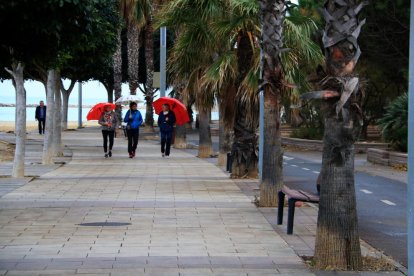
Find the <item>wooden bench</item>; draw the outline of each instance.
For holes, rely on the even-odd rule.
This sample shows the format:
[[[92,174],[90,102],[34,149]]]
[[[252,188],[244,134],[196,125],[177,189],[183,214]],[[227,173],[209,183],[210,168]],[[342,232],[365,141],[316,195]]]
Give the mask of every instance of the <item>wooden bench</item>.
[[[319,203],[319,196],[314,194],[309,193],[301,190],[297,190],[291,189],[285,186],[283,186],[282,190],[278,194],[278,217],[277,224],[282,226],[283,222],[283,215],[285,195],[288,197],[288,215],[287,230],[287,234],[289,235],[293,234],[294,215],[295,211],[295,203],[298,201],[302,202]]]

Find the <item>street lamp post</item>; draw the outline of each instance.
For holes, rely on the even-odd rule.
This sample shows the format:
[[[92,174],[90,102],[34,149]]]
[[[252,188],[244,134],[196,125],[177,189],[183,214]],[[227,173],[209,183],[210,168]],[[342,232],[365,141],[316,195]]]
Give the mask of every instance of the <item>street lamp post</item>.
[[[166,54],[167,34],[166,27],[164,26],[160,28],[160,97],[165,97],[166,91]]]
[[[408,234],[408,272],[409,276],[414,276],[414,1],[411,1],[410,43],[410,47],[409,72],[409,106],[408,135],[408,215],[407,213],[408,226],[407,230]]]

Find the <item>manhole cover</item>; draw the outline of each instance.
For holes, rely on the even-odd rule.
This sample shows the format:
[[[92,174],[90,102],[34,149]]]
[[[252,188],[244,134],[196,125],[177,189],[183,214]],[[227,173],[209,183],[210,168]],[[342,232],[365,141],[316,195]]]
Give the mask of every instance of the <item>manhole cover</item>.
[[[108,226],[112,227],[121,226],[131,225],[131,223],[115,222],[92,222],[88,223],[82,223],[77,225],[82,226],[97,226],[99,227]]]

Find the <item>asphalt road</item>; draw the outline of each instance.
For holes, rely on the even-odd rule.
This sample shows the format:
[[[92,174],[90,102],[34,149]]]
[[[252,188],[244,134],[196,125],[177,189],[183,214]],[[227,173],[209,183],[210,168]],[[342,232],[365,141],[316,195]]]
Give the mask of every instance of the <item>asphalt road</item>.
[[[382,177],[376,176],[361,172],[356,172],[355,178],[356,184],[357,207],[359,223],[360,237],[365,241],[377,249],[382,251],[407,267],[407,184]],[[320,161],[311,161],[289,156],[289,154],[285,154],[284,163],[284,173],[285,183],[288,187],[316,193],[316,181],[321,165]]]
[[[375,248],[382,251],[387,255],[407,267],[408,260],[407,251],[407,184],[402,182],[393,180],[383,177],[373,175],[363,172],[356,172],[355,174],[357,203],[360,237],[366,242]],[[311,161],[296,156],[292,156],[285,152],[284,163],[284,181],[286,186],[296,189],[300,189],[309,192],[316,193],[316,180],[321,167],[321,160]],[[197,136],[189,134],[188,141],[195,144],[198,144]],[[218,141],[217,137],[213,137],[213,149],[218,152]]]

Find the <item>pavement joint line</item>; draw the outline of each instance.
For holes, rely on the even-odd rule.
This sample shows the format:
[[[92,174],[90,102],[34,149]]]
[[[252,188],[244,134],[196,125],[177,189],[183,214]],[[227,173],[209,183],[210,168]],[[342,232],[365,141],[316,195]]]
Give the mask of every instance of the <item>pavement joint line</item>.
[[[396,204],[388,200],[382,200],[380,201],[388,205],[392,206],[396,206]]]

